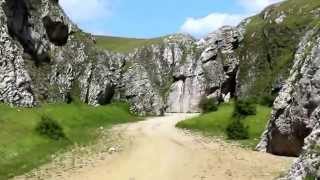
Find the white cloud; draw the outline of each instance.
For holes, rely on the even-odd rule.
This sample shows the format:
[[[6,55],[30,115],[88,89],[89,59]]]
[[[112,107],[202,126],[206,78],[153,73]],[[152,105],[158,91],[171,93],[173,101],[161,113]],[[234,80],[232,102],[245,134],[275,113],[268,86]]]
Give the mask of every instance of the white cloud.
[[[112,10],[112,5],[111,0],[59,0],[60,5],[61,5],[64,10],[73,21],[78,24],[82,25],[85,30],[92,30],[87,28],[85,27],[89,27],[92,24],[100,24],[101,22],[102,21],[111,16]],[[94,34],[95,32],[90,31]]]
[[[225,25],[229,25],[234,26],[240,23],[241,20],[254,14],[259,12],[269,5],[282,1],[283,0],[236,0],[236,1],[240,6],[244,8],[244,9],[243,13],[239,14],[217,13],[212,13],[207,16],[198,18],[191,17],[187,18],[183,24],[180,29],[181,32],[190,34],[196,37],[202,37],[207,34],[218,29],[219,28]]]
[[[238,0],[238,2],[241,6],[245,8],[247,12],[256,13],[262,10],[266,7],[272,4],[282,1],[283,0]]]
[[[186,33],[188,33],[196,37],[200,37],[221,27],[225,25],[230,25],[234,26],[238,24],[244,17],[243,15],[237,14],[216,13],[212,13],[205,17],[197,18],[191,18],[193,17],[187,18],[187,19],[184,23],[181,28],[181,32]]]

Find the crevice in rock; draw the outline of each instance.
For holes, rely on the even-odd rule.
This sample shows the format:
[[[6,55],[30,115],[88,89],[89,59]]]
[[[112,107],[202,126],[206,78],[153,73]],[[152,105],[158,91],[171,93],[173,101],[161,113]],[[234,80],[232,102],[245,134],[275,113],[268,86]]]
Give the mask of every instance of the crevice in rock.
[[[219,88],[220,87],[210,87],[212,88],[207,88],[206,90],[206,94],[209,95],[216,92]]]
[[[183,75],[178,75],[180,76],[174,76],[173,79],[174,83],[175,82],[181,81],[186,82],[184,81],[188,78],[187,77]]]
[[[112,85],[108,85],[110,84],[106,85],[105,90],[100,92],[98,96],[98,102],[101,106],[102,105],[110,104],[112,99],[113,99],[113,97],[115,93],[115,87]]]
[[[10,36],[17,39],[21,44],[24,48],[25,52],[26,52],[32,55],[34,51],[35,44],[31,36],[30,26],[29,21],[29,16],[30,16],[27,4],[25,0],[6,0],[4,7],[5,13],[7,17],[7,23],[8,29]]]
[[[276,120],[284,113],[285,109],[278,109],[275,114],[274,117],[275,121]]]
[[[234,97],[236,93],[237,81],[236,75],[238,70],[238,68],[234,68],[236,69],[232,72],[231,73],[227,73],[227,74],[229,77],[222,85],[222,86],[221,90],[222,94],[226,94],[230,93],[230,94],[232,98]],[[229,69],[229,66],[224,66],[224,69]]]
[[[132,99],[135,97],[137,97],[137,95],[127,95],[125,96],[127,100]]]
[[[27,0],[7,0],[4,4],[4,10],[7,17],[7,25],[9,33],[10,36],[15,39],[21,44],[24,49],[24,52],[30,55],[37,65],[38,65],[42,62],[50,62],[50,58],[48,54],[48,53],[43,50],[41,45],[36,45],[36,41],[32,38],[31,33],[32,35],[31,28],[32,24],[29,23],[29,19],[30,15],[29,10],[30,9],[32,8],[29,1]]]
[[[272,87],[271,94],[276,97],[276,95],[277,97],[279,93],[283,87],[283,84],[285,83],[279,83],[277,84]]]
[[[240,44],[238,37],[236,41],[231,42],[232,44],[232,50],[236,50],[240,45]]]
[[[230,66],[228,65],[224,65],[223,68],[224,72],[227,72],[229,70]]]

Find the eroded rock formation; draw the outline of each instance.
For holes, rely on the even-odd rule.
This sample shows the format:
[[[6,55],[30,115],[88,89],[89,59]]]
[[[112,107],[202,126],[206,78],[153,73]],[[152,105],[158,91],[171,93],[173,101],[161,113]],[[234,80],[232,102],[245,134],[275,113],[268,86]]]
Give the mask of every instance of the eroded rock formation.
[[[319,152],[316,148],[318,140],[319,123],[320,87],[320,53],[320,45],[319,29],[315,27],[315,29],[308,31],[299,45],[299,48],[295,56],[294,65],[290,73],[290,77],[286,82],[279,95],[275,101],[271,119],[267,128],[257,149],[278,155],[291,156],[300,156],[299,160],[296,161],[288,177],[289,179],[304,178],[308,175],[312,175],[319,174]]]
[[[44,0],[35,2],[28,0],[1,1],[3,22],[2,27],[3,40],[4,44],[12,44],[13,48],[9,49],[4,45],[2,52],[12,56],[12,60],[3,57],[5,71],[3,79],[10,77],[13,80],[3,80],[0,99],[13,105],[24,106],[33,106],[42,102],[70,102],[78,98],[87,103],[95,106],[109,103],[113,100],[124,100],[130,103],[133,111],[141,115],[151,114],[156,115],[161,115],[165,112],[199,112],[198,104],[202,96],[213,96],[221,101],[225,95],[233,96],[235,89],[234,83],[239,61],[234,51],[237,47],[242,37],[236,28],[224,27],[199,42],[190,36],[179,34],[173,35],[163,38],[161,43],[141,48],[128,55],[107,52],[96,48],[94,38],[78,29],[68,18],[61,9],[56,1]],[[10,70],[8,64],[13,64]],[[8,90],[9,86],[14,90]]]
[[[318,27],[313,20],[320,17],[319,8],[314,8],[308,11],[281,8],[281,3],[271,6],[258,15],[244,21],[237,27],[223,27],[199,41],[187,35],[177,34],[165,37],[158,43],[137,49],[128,55],[113,53],[96,48],[93,36],[83,32],[74,24],[68,18],[55,0],[0,0],[0,101],[15,106],[32,107],[43,102],[71,102],[79,99],[84,102],[94,106],[107,104],[114,100],[120,100],[130,103],[132,111],[140,115],[161,115],[165,112],[199,112],[198,104],[203,95],[222,101],[226,101],[235,96],[243,97],[280,93],[275,101],[271,119],[257,149],[279,155],[300,156],[289,173],[287,179],[304,178],[310,174],[319,176],[319,153],[320,65],[320,40]],[[305,15],[303,22],[297,21],[293,28],[288,21]]]

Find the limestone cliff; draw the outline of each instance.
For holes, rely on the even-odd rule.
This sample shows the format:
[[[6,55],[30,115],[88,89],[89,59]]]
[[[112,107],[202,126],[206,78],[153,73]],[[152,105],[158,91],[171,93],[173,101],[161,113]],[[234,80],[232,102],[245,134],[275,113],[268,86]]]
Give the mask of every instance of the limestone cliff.
[[[227,101],[232,97],[240,98],[254,96],[258,98],[265,96],[277,96],[270,121],[258,149],[279,155],[300,156],[286,178],[290,179],[306,178],[308,175],[319,176],[319,149],[320,69],[320,39],[319,32],[320,2],[316,0],[290,0],[266,8],[262,13],[245,20],[237,27],[224,26],[199,41],[187,35],[177,34],[163,37],[156,43],[139,48],[128,54],[121,54],[97,49],[95,37],[82,31],[68,18],[60,7],[57,0],[0,0],[0,101],[15,106],[32,107],[47,102],[65,102],[80,101],[96,106],[106,104],[116,100],[127,101],[131,106],[131,110],[140,115],[161,115],[165,112],[199,112],[198,103],[203,96],[216,98],[220,102]]]
[[[1,75],[0,100],[13,105],[31,107],[44,102],[71,102],[78,99],[92,105],[108,104],[113,100],[122,100],[130,102],[132,111],[142,115],[150,114],[159,116],[165,112],[199,112],[198,104],[202,96],[214,96],[220,100],[225,96],[233,96],[235,89],[234,83],[239,61],[234,51],[243,37],[235,28],[223,27],[200,42],[189,36],[180,34],[163,37],[160,43],[140,48],[127,55],[110,52],[96,48],[94,38],[89,34],[83,32],[67,18],[57,1],[47,0],[9,0],[1,2],[2,65],[3,71]]]
[[[320,2],[316,1],[307,1],[291,0],[266,9],[264,13],[265,20],[275,23],[271,27],[278,31],[282,28],[277,26],[281,24],[286,27],[288,32],[284,35],[292,35],[298,44],[294,43],[284,46],[281,48],[294,55],[286,66],[279,69],[277,77],[274,82],[277,83],[278,79],[286,79],[279,87],[280,91],[274,103],[271,117],[267,128],[257,149],[278,155],[291,156],[299,156],[299,158],[292,167],[289,173],[284,179],[304,179],[308,177],[320,177],[319,150],[319,104],[320,106],[319,89],[319,65],[320,51],[319,46],[320,42],[319,35],[319,16]],[[296,47],[289,51],[287,48],[293,45]],[[273,34],[268,33],[268,37],[277,35],[277,32]],[[288,71],[287,73],[280,73],[281,72]],[[252,69],[248,71],[256,71]],[[284,54],[287,54],[282,50]],[[274,11],[277,15],[276,17]]]

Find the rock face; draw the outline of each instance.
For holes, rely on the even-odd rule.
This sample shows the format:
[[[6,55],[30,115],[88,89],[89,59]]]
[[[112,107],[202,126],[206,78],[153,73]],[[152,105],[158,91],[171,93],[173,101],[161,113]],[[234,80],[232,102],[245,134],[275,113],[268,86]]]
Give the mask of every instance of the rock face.
[[[78,99],[82,101],[95,106],[109,103],[113,100],[125,100],[131,104],[131,110],[140,115],[161,115],[165,112],[200,112],[198,106],[200,99],[204,96],[214,97],[221,101],[225,97],[233,96],[235,92],[235,79],[239,61],[234,50],[238,48],[239,43],[242,39],[241,33],[235,28],[229,27],[224,27],[198,42],[190,36],[181,34],[173,35],[163,38],[161,43],[141,48],[128,55],[107,52],[96,48],[94,39],[90,35],[83,32],[69,20],[56,1],[46,0],[7,0],[1,2],[1,7],[2,61],[1,66],[5,73],[1,74],[0,100],[13,105],[31,107],[44,102],[71,102]]]
[[[202,52],[198,58],[197,56],[197,52],[193,52],[191,48],[182,63],[176,63],[174,67],[173,76],[173,83],[169,90],[169,94],[167,98],[167,112],[199,112],[198,104],[203,96],[210,96],[222,101],[225,96],[229,95],[233,96],[235,92],[235,81],[239,63],[239,60],[234,50],[238,48],[238,44],[243,39],[240,33],[236,28],[228,27],[222,27],[222,28],[196,43],[197,50]]]
[[[319,26],[314,24],[319,24],[319,16],[320,2],[316,1],[308,2],[296,0],[289,0],[279,4],[273,5],[267,8],[260,14],[250,18],[239,25],[240,32],[244,32],[244,39],[239,49],[240,63],[238,80],[237,95],[241,97],[268,95],[276,95],[270,120],[259,144],[256,149],[278,155],[299,157],[292,167],[288,175],[285,179],[304,179],[308,177],[320,177],[319,154],[319,108],[320,104],[319,73],[320,62],[319,35]],[[291,22],[295,22],[293,27]]]
[[[284,2],[272,5],[264,10],[259,14],[249,18],[241,23],[238,27],[244,35],[244,39],[240,45],[238,52],[240,60],[239,73],[237,80],[238,81],[237,96],[242,97],[247,97],[254,96],[258,97],[269,96],[276,96],[287,78],[289,77],[290,69],[293,65],[294,56],[301,39],[310,28],[315,26],[313,25],[318,19],[318,13],[315,13],[319,7],[319,2],[309,2],[305,3],[300,0],[289,0]]]
[[[131,104],[131,110],[140,115],[161,115],[165,112],[200,112],[198,105],[202,97],[206,96],[220,101],[229,101],[231,97],[242,97],[272,95],[277,95],[269,124],[257,149],[279,155],[300,156],[291,169],[286,179],[304,178],[309,175],[320,176],[319,168],[320,104],[320,40],[319,33],[320,1],[312,0],[312,4],[299,0],[290,0],[268,7],[259,15],[246,19],[237,27],[225,26],[198,41],[188,35],[176,34],[162,38],[160,43],[140,48],[127,55],[110,52],[96,48],[95,39],[89,34],[82,32],[65,14],[58,4],[58,0],[0,0],[0,101],[15,106],[32,107],[45,102],[70,102],[79,100],[94,106],[107,104],[115,100],[125,101]]]
[[[223,97],[234,96],[236,74],[239,62],[234,50],[238,47],[238,43],[243,39],[241,35],[236,28],[228,27],[223,27],[206,38],[198,42],[190,36],[181,34],[172,35],[164,38],[162,43],[138,49],[133,53],[126,57],[126,62],[120,91],[122,94],[121,98],[126,99],[132,102],[134,110],[140,112],[144,109],[149,109],[148,112],[154,109],[154,113],[159,114],[159,112],[200,112],[198,105],[202,96],[213,96],[219,100],[223,101]]]
[[[151,83],[143,83],[146,77],[132,77],[142,81],[144,86],[140,87],[141,91],[135,91],[132,95],[132,86],[130,86],[128,81],[133,84],[131,76],[135,76],[135,74],[125,73],[123,68],[128,57],[121,55],[95,49],[94,39],[90,35],[83,32],[74,25],[64,13],[56,1],[48,0],[40,0],[36,1],[26,0],[0,0],[1,34],[1,51],[0,100],[11,105],[20,106],[31,107],[44,102],[70,102],[77,99],[92,105],[108,104],[114,99],[123,100],[127,100],[139,114],[152,114],[161,115],[163,104],[156,93],[152,93],[152,89]],[[129,98],[120,99],[127,96],[131,97],[139,96],[141,99]],[[131,93],[120,91],[124,88]],[[141,104],[149,104],[142,107]],[[148,92],[151,96],[147,96]]]
[[[9,34],[9,27],[14,25],[7,25],[7,21],[4,10],[0,9],[1,18],[0,19],[0,42],[1,46],[0,71],[0,101],[13,105],[30,107],[35,105],[35,99],[32,92],[31,88],[31,80],[29,75],[25,69],[24,64],[23,55],[23,51],[20,45],[14,42],[13,38]],[[4,1],[0,1],[0,5],[3,7]],[[24,21],[21,18],[20,21]]]
[[[293,166],[287,179],[305,178],[308,175],[319,175],[319,170],[320,166],[319,161],[319,149],[317,149],[319,144],[319,132],[320,86],[320,42],[319,29],[315,28],[315,29],[308,31],[299,45],[299,48],[295,56],[295,62],[290,74],[289,78],[280,92],[279,95],[275,101],[271,119],[267,128],[257,149],[279,155],[292,156],[300,156]]]

